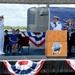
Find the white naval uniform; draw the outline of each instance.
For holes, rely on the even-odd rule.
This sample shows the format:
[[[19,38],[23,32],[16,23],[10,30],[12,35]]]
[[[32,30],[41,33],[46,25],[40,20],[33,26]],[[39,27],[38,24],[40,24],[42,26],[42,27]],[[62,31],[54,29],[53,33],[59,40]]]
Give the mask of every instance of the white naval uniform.
[[[62,30],[62,26],[60,22],[58,20],[56,23],[56,28],[55,25],[52,21],[51,24],[52,30]]]
[[[3,18],[0,22],[0,54],[3,54],[3,50],[4,42],[4,20]]]

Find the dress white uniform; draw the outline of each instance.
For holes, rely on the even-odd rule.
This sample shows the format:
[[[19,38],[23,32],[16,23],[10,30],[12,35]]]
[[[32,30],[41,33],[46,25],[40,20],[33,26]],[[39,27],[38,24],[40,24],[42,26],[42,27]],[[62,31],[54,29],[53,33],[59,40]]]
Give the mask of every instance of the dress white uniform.
[[[56,23],[56,26],[55,23],[51,22],[52,31],[53,30],[62,30],[62,26],[60,22],[58,20]]]
[[[3,52],[4,40],[4,20],[3,18],[0,22],[0,54],[5,54]]]

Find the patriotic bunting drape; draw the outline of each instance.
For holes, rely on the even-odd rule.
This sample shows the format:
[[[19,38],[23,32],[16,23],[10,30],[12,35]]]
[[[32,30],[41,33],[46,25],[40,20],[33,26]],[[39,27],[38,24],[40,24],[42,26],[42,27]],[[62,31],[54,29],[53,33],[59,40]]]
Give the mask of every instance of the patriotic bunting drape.
[[[41,60],[37,62],[34,62],[30,60],[19,60],[13,65],[11,65],[8,61],[4,60],[3,62],[10,74],[11,75],[37,75],[42,68],[44,64],[45,60]],[[74,72],[75,70],[75,59],[66,59],[67,64],[71,67]],[[62,61],[61,60],[61,62],[62,62]]]
[[[45,32],[39,32],[39,34],[32,32],[22,32],[24,36],[30,37],[29,38],[29,39],[32,43],[38,47],[45,43]]]
[[[8,70],[10,74],[11,75],[37,75],[38,73],[41,69],[44,63],[44,60],[42,60],[38,62],[33,62],[30,60],[20,60],[15,63],[17,64],[12,65],[7,61],[6,60],[2,62],[4,63],[4,64]]]
[[[69,59],[67,60],[66,60],[69,66],[75,71],[75,59]]]

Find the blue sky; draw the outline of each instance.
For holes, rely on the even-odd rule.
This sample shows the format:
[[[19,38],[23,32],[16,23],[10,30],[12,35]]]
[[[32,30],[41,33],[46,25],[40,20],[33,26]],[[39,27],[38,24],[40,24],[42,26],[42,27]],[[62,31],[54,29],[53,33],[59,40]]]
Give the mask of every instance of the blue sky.
[[[4,25],[7,26],[27,26],[27,12],[28,8],[41,6],[45,6],[43,5],[29,4],[0,4],[0,15],[4,15]]]

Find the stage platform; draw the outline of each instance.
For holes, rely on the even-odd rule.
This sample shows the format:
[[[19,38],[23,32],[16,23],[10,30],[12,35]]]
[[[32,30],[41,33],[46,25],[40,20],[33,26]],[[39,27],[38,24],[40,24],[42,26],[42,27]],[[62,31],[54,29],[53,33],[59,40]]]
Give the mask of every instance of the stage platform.
[[[63,57],[58,57],[60,58],[56,57],[58,58],[52,57],[47,57],[44,55],[19,55],[21,56],[17,55],[19,56],[0,56],[0,62],[4,60],[12,61],[23,60],[29,60],[38,61],[43,59],[48,61],[55,60],[62,60],[71,59],[75,59],[75,56]]]
[[[45,59],[46,58],[45,62],[39,74],[37,75],[59,75],[64,74],[65,75],[69,74],[74,75],[75,73],[67,63],[66,60],[68,58],[63,59],[65,58],[47,58],[44,56],[43,55],[39,56],[33,55],[35,56],[0,56],[0,75],[9,75],[9,73],[5,66],[4,67],[3,60],[7,60],[11,65],[16,65],[14,64],[18,61],[16,60],[28,60],[28,59],[36,62],[42,59]],[[74,58],[75,58],[75,57],[74,56]],[[37,58],[38,58],[38,59],[37,60]],[[72,58],[71,57],[71,59],[72,59]]]
[[[66,57],[52,58],[54,57],[46,57],[45,54],[45,49],[39,49],[41,48],[37,49],[30,49],[29,53],[26,47],[23,52],[24,53],[19,53],[18,51],[16,55],[12,55],[10,51],[10,53],[8,52],[5,53],[5,55],[1,55],[0,58],[0,75],[9,75],[9,73],[5,66],[4,67],[3,60],[5,60],[9,61],[10,64],[13,65],[17,62],[15,61],[22,60],[31,60],[36,62],[42,60],[42,59],[45,60],[44,66],[43,67],[38,75],[51,75],[52,72],[52,75],[57,75],[55,74],[59,75],[61,73],[62,74],[63,73],[65,75],[71,73],[71,75],[75,74],[74,73],[74,72],[68,64],[67,65],[66,59],[75,59],[75,54],[70,54]]]
[[[44,55],[23,55],[19,56],[0,56],[0,75],[9,75],[9,73],[5,66],[4,67],[3,60],[7,60],[11,65],[13,65],[19,60],[31,60],[36,62],[41,60],[44,59],[45,61],[44,65],[43,66],[43,67],[38,75],[55,75],[58,74],[56,75],[64,74],[65,75],[71,73],[69,74],[74,75],[75,73],[74,72],[68,64],[67,65],[66,59],[75,59],[74,55],[73,57],[65,58],[49,58],[48,56],[48,58]],[[51,74],[51,73],[52,73],[53,74]]]
[[[40,48],[34,49],[36,48],[30,48],[29,52],[28,53],[28,48],[23,48],[22,52],[20,49],[20,51],[18,50],[16,51],[16,55],[12,55],[12,53],[8,51],[5,52],[5,54],[0,56],[0,61],[5,60],[12,61],[23,60],[27,60],[25,59],[29,60],[32,60],[37,61],[43,59],[50,60],[57,59],[52,57],[46,57],[45,54],[45,49],[43,47],[42,49]],[[61,57],[63,59],[74,59],[75,57],[75,53],[73,54],[67,54],[67,57]],[[60,57],[57,58],[58,59],[60,59]]]
[[[24,48],[22,49],[24,50],[19,52],[17,49],[16,54],[17,55],[12,55],[12,53],[8,51],[6,51],[4,55],[0,56],[0,61],[5,60],[12,61],[16,60],[14,61],[21,60],[27,60],[25,59],[30,60],[36,60],[34,61],[38,60],[36,61],[43,59],[49,60],[54,59],[56,59],[56,58],[50,57],[46,57],[45,54],[45,49],[44,48],[40,49],[42,48],[33,49],[35,48],[30,48],[29,52],[28,53],[28,48]],[[67,57],[57,57],[57,60],[58,59],[62,58],[63,59],[71,59],[75,58],[75,53],[71,53],[73,54],[67,54]]]

